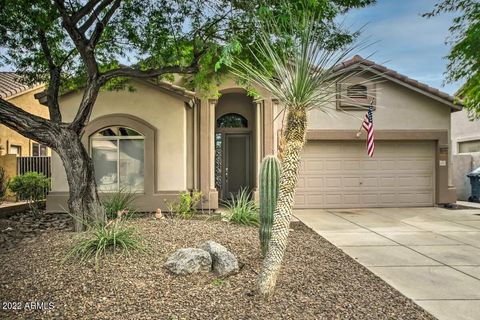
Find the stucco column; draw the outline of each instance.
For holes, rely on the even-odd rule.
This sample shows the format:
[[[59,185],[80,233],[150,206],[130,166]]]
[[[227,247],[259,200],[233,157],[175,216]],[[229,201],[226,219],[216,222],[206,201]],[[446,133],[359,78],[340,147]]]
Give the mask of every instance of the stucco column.
[[[215,108],[217,100],[202,99],[199,108],[199,179],[200,190],[203,194],[202,208],[205,210],[213,210],[218,208],[218,193],[214,186],[214,163],[215,159],[214,150],[214,138],[215,130],[214,126],[215,120]]]
[[[450,165],[449,148],[448,141],[443,141],[446,139],[440,139],[438,142],[436,158],[437,158],[436,164],[437,180],[437,204],[444,204],[455,203],[457,199],[455,187],[452,186],[449,181],[449,169]]]

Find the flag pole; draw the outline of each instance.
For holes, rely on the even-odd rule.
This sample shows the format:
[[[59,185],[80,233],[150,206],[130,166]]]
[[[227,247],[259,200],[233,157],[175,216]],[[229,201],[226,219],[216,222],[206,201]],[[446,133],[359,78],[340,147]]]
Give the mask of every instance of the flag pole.
[[[363,119],[362,122],[358,131],[356,134],[356,137],[359,138],[361,134],[361,132],[363,125]],[[372,107],[375,100],[375,98],[372,98],[372,100],[369,107]]]

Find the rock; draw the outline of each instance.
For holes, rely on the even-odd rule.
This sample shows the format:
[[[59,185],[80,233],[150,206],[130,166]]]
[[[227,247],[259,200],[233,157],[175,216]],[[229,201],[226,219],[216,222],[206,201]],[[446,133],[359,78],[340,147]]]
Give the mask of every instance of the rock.
[[[206,251],[211,255],[213,264],[213,271],[219,275],[222,276],[228,275],[232,273],[238,272],[239,269],[238,262],[235,256],[224,247],[220,244],[213,241],[207,241],[200,246],[200,248]]]
[[[227,248],[220,244],[214,241],[209,240],[211,241],[206,241],[206,242],[199,246],[199,248],[206,251],[211,255],[212,255],[219,252],[224,252],[228,251]]]
[[[212,259],[210,255],[207,251],[201,249],[195,248],[184,248],[178,250],[171,255],[167,260],[164,266],[173,273],[177,275],[183,275],[202,272],[210,272],[212,264]]]

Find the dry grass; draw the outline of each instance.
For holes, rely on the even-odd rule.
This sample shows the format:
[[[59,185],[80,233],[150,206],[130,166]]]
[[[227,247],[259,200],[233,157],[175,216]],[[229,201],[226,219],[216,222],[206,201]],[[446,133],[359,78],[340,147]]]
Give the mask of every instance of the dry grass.
[[[119,255],[107,256],[96,272],[93,261],[83,266],[74,262],[62,264],[62,260],[75,237],[73,233],[64,231],[51,231],[39,236],[34,243],[21,244],[14,250],[0,254],[0,296],[3,301],[36,301],[53,302],[55,307],[48,311],[14,311],[0,310],[0,319],[58,318],[63,319],[391,319],[434,319],[413,303],[332,245],[300,223],[294,224],[289,245],[275,295],[270,302],[260,301],[254,293],[256,278],[261,262],[257,228],[245,227],[212,220],[156,220],[142,218],[130,221],[145,238],[146,253],[134,253],[127,257]],[[176,277],[167,272],[162,266],[168,256],[180,247],[197,246],[207,240],[215,240],[229,248],[238,258],[242,268],[238,274],[219,280],[213,274]]]

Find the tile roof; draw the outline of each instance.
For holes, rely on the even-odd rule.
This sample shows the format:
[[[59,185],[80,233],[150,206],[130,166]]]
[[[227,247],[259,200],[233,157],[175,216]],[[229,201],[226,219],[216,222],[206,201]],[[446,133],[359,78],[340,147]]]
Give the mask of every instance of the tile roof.
[[[21,77],[14,72],[0,72],[0,97],[4,99],[14,95],[18,94],[34,87],[35,86],[25,84],[21,82]]]
[[[194,91],[191,91],[181,86],[173,84],[167,81],[161,80],[155,80],[151,79],[153,80],[147,80],[148,82],[153,84],[166,90],[171,91],[188,98],[195,98],[196,94]]]
[[[455,97],[452,96],[435,88],[431,87],[426,84],[422,83],[407,76],[399,73],[382,65],[378,64],[373,61],[365,59],[359,55],[355,55],[354,57],[339,64],[336,68],[337,71],[357,65],[362,65],[367,67],[373,71],[377,71],[384,76],[393,78],[405,84],[409,85],[442,99],[451,104],[457,102]],[[456,104],[456,108],[461,109],[461,105]]]

